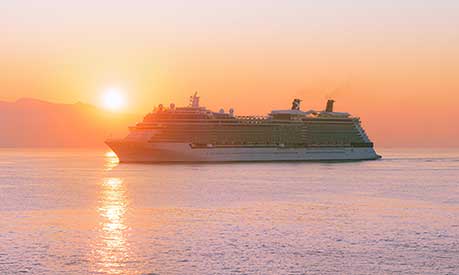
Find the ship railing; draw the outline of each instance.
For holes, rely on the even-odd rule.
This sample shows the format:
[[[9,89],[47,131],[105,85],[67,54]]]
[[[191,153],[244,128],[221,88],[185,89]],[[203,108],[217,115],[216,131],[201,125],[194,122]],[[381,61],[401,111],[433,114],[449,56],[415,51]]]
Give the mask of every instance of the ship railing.
[[[236,116],[236,119],[243,120],[267,120],[267,117],[265,116]]]
[[[243,124],[260,124],[266,121],[267,119],[267,117],[261,116],[237,116],[235,117],[237,122]]]

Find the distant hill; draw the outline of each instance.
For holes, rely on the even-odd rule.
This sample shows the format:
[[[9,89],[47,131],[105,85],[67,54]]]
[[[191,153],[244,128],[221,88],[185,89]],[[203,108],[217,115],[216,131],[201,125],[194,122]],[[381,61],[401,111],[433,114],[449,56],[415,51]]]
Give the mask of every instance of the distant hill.
[[[111,135],[115,137],[122,137],[128,133],[127,127],[135,124],[135,122],[141,119],[141,116],[108,112],[97,108],[91,105],[81,103],[69,104],[62,104],[52,103],[35,99],[23,98],[13,102],[6,102],[0,101],[0,147],[91,147],[104,146],[104,140]]]

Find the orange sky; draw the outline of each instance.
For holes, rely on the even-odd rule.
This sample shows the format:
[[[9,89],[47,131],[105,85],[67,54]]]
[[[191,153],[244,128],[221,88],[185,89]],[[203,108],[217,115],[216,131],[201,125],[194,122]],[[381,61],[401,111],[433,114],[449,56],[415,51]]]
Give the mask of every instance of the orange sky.
[[[117,86],[127,92],[128,102],[123,112],[144,113],[159,103],[186,104],[188,96],[196,90],[200,92],[203,104],[213,109],[234,107],[237,114],[265,114],[271,109],[288,108],[293,97],[303,98],[303,109],[321,109],[330,95],[336,100],[336,109],[360,116],[371,138],[383,146],[459,146],[459,128],[454,121],[459,119],[459,31],[458,3],[454,1],[346,1],[324,1],[320,3],[301,1],[261,1],[221,3],[214,1],[155,3],[151,1],[100,1],[96,4],[86,1],[77,4],[54,0],[36,2],[20,1],[0,2],[0,100],[15,100],[21,97],[33,97],[51,101],[71,103],[81,101],[99,105],[100,94],[108,87]]]

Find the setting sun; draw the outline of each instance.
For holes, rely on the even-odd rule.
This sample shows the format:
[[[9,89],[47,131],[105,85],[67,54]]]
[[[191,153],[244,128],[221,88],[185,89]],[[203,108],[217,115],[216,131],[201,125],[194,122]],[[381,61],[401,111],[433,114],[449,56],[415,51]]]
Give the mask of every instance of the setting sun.
[[[106,89],[102,95],[101,102],[102,100],[102,106],[106,109],[114,111],[120,110],[125,104],[125,97],[124,99],[123,91],[117,88],[108,88],[110,89]]]

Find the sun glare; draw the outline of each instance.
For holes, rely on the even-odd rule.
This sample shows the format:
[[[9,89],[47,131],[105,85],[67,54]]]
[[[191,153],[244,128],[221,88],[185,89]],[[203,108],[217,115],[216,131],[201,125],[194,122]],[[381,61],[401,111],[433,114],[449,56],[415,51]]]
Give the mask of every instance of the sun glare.
[[[121,90],[117,88],[110,88],[106,90],[105,90],[103,94],[102,95],[102,104],[104,108],[112,111],[116,111],[121,109],[125,104],[125,99]]]

